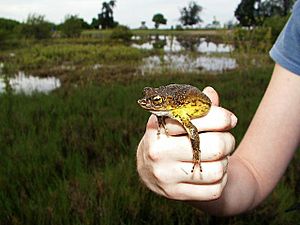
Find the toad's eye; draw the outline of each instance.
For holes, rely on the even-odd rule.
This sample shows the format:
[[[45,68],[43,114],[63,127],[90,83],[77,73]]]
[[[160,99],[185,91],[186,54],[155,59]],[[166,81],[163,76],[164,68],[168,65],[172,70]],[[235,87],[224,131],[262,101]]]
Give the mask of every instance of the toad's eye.
[[[154,96],[152,99],[154,104],[157,104],[155,105],[162,103],[162,98],[159,96]]]

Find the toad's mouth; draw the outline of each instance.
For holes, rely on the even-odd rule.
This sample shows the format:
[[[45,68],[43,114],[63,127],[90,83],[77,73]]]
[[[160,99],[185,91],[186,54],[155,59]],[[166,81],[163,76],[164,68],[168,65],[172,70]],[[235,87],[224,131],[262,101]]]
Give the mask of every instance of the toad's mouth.
[[[150,111],[151,110],[158,111],[162,111],[160,110],[165,111],[160,108],[163,108],[159,105],[156,105],[154,104],[150,101],[143,99],[139,99],[137,102],[141,107],[145,109]]]
[[[170,115],[170,111],[160,110],[150,110],[151,113],[157,116],[169,116]]]
[[[144,99],[139,99],[137,102],[141,107],[148,110],[152,108],[153,108],[151,104],[147,101]]]
[[[151,102],[144,99],[141,99],[137,101],[140,106],[145,109],[149,111],[153,114],[159,116],[166,116],[170,115],[170,111],[169,110],[165,110],[160,107],[162,106],[155,105],[151,103]]]

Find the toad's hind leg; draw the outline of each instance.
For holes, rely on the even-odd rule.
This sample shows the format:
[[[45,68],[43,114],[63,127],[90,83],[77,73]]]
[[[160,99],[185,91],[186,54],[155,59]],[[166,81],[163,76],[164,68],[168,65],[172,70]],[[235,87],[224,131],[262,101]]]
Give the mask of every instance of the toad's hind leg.
[[[200,172],[202,172],[201,161],[201,155],[200,144],[200,140],[197,128],[195,127],[189,119],[184,119],[186,120],[182,120],[184,126],[189,136],[191,143],[193,151],[193,164],[194,162],[191,172],[193,172],[194,171],[195,165],[199,164]]]

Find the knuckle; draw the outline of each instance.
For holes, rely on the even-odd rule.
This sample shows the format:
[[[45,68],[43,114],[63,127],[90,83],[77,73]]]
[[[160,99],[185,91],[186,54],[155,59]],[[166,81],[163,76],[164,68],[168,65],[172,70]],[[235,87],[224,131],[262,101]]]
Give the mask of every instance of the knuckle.
[[[224,139],[224,135],[221,134],[223,133],[219,133],[219,134],[216,139],[215,144],[216,144],[216,148],[218,151],[221,156],[224,152],[224,151],[226,144]]]
[[[217,199],[221,196],[222,192],[222,188],[223,190],[221,183],[217,183],[219,184],[215,184],[212,190],[211,195],[211,199],[214,200],[212,199]]]
[[[179,189],[174,187],[174,186],[167,186],[166,188],[165,186],[164,192],[166,197],[170,199],[177,199],[178,194],[177,193],[177,189]]]
[[[223,178],[224,172],[223,167],[221,162],[217,162],[219,163],[213,163],[215,164],[212,169],[211,167],[209,178],[210,176],[210,182],[214,183],[219,181]]]
[[[226,156],[227,155],[228,155],[234,150],[235,146],[235,140],[234,136],[230,133],[228,132],[224,132],[222,136],[223,145],[222,150],[222,155]]]
[[[157,182],[157,183],[161,184],[165,183],[165,180],[162,174],[163,174],[161,169],[156,167],[154,167],[153,170],[153,176]]]
[[[228,133],[229,135],[229,145],[228,148],[230,154],[235,148],[236,141],[234,136],[230,133]]]
[[[215,173],[215,182],[220,181],[223,177],[224,173],[223,168],[222,166],[218,166],[218,168]]]
[[[223,156],[225,147],[226,145],[224,139],[223,137],[222,139],[222,133],[215,133],[212,135],[214,135],[212,139],[213,141],[210,142],[211,147],[210,152],[210,157],[215,160],[221,158]]]
[[[220,125],[225,129],[230,129],[231,127],[231,118],[229,113],[223,110],[222,111],[222,116],[219,117],[222,118],[220,122],[221,123]]]
[[[161,158],[160,153],[158,146],[154,143],[149,147],[148,154],[148,158],[152,161],[157,161]]]

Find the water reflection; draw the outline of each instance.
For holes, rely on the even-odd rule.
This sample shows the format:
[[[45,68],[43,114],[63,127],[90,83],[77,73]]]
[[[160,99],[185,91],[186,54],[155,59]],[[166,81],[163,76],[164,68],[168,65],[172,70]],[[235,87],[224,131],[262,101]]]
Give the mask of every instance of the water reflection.
[[[32,94],[33,92],[37,92],[48,93],[53,90],[58,88],[62,85],[61,84],[60,80],[54,77],[41,78],[37,77],[30,76],[26,76],[24,72],[20,72],[13,78],[9,78],[9,85],[11,86],[12,90],[18,93]],[[1,77],[0,78],[0,93],[3,93],[5,90],[5,84],[3,76]]]
[[[142,37],[136,36],[132,39],[137,42],[131,45],[136,48],[149,50],[154,49],[162,49],[166,52],[172,52],[189,51],[203,53],[228,53],[233,51],[234,49],[233,45],[230,45],[222,43],[217,43],[209,41],[202,37],[196,36],[189,37],[181,36],[171,36],[157,35],[155,36],[151,36],[143,41]]]
[[[201,49],[198,49],[198,48],[200,44],[205,42],[206,44],[205,38],[197,37],[198,36],[193,36],[188,38],[178,36],[174,41],[175,45],[182,46],[182,49],[180,50],[185,50],[195,52],[199,51]]]
[[[161,72],[166,70],[182,72],[197,72],[201,71],[208,72],[221,72],[227,70],[236,69],[237,65],[236,59],[227,57],[211,57],[207,56],[191,57],[187,55],[175,55],[169,54],[171,55],[165,55],[160,57],[158,56],[152,56],[144,59],[144,62],[140,69],[141,74],[143,75],[148,73]]]

